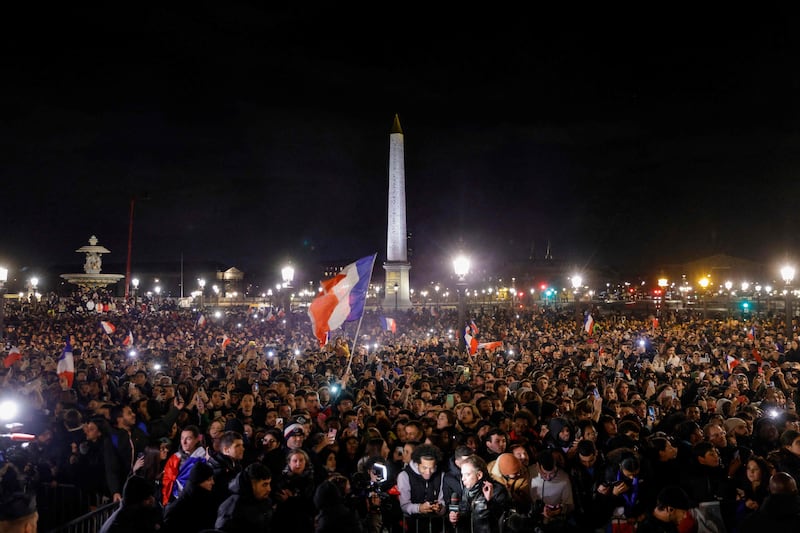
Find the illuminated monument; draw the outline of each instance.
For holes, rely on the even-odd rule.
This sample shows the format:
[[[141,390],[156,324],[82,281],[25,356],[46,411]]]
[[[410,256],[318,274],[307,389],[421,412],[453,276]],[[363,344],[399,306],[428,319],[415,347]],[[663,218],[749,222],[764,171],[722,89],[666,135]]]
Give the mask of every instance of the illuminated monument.
[[[117,274],[105,274],[101,273],[102,263],[102,255],[111,251],[102,246],[98,245],[98,239],[93,235],[89,240],[89,245],[77,249],[76,252],[85,254],[84,273],[80,274],[62,274],[60,277],[66,280],[70,283],[91,289],[116,284],[125,275]]]
[[[407,255],[406,197],[405,191],[404,148],[404,137],[398,116],[395,115],[390,134],[389,151],[389,179],[387,241],[387,251],[386,260],[383,266],[386,272],[385,281],[383,307],[387,311],[393,309],[407,309],[411,307],[409,284],[409,271],[411,267]]]

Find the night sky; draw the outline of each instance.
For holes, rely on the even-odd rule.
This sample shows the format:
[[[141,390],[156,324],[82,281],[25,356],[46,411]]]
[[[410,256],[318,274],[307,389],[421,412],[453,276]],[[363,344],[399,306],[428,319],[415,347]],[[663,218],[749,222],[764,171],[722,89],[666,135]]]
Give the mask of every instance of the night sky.
[[[69,4],[5,18],[3,35],[0,174],[2,200],[0,258],[14,270],[83,261],[74,251],[93,234],[113,252],[105,261],[125,263],[130,199],[136,197],[133,261],[210,261],[272,275],[286,258],[302,264],[351,260],[377,252],[379,262],[385,260],[388,136],[394,114],[399,114],[405,135],[408,222],[414,272],[449,272],[452,253],[462,247],[484,266],[542,256],[549,241],[553,256],[577,265],[629,272],[724,253],[764,262],[795,256],[799,235],[800,103],[797,33],[786,14],[774,13],[770,23],[658,17],[554,18],[535,13],[425,12],[415,9],[345,12],[339,5],[299,10],[201,2],[189,5],[90,9]]]

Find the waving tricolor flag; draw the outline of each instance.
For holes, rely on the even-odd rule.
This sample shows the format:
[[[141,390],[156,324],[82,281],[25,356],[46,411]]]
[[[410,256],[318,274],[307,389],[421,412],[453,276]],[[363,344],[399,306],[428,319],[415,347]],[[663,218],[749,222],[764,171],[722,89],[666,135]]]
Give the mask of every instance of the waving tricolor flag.
[[[74,361],[72,347],[69,338],[67,336],[64,348],[61,355],[58,360],[57,367],[57,375],[61,378],[65,378],[69,387],[72,387],[74,376]]]
[[[385,331],[391,331],[392,333],[396,333],[396,322],[394,318],[386,317],[380,317],[380,321],[382,326]]]
[[[203,315],[205,314],[200,314],[197,320],[196,326],[201,328],[205,326],[206,322],[206,317]]]
[[[728,355],[727,357],[726,355],[726,361],[728,365],[729,369],[729,371],[732,371],[740,362],[738,359],[732,356]]]
[[[479,350],[484,349],[491,352],[503,346],[503,341],[479,342],[474,336],[470,335],[470,328],[467,327],[464,334],[465,343],[470,355],[474,355]]]
[[[110,335],[115,332],[116,328],[115,327],[111,322],[107,321],[100,321],[101,327],[102,327],[106,334]]]
[[[755,333],[756,335],[755,326],[753,325],[751,325],[747,332],[747,338],[751,340],[755,340]]]
[[[328,332],[340,327],[344,322],[357,320],[362,317],[366,300],[367,289],[370,281],[376,254],[362,258],[344,267],[341,272],[334,277],[321,282],[322,293],[311,302],[308,313],[311,320],[313,331],[321,346],[325,344]]]
[[[22,358],[22,354],[17,346],[13,346],[9,351],[7,355],[3,360],[3,364],[5,368],[9,368],[11,366],[16,362]]]
[[[134,338],[131,331],[129,330],[128,334],[123,341],[122,344],[127,347],[133,347],[134,343]]]
[[[475,320],[470,320],[469,327],[470,331],[473,336],[478,334],[479,330],[477,326],[474,321]]]
[[[223,351],[225,350],[227,346],[231,343],[231,339],[225,334],[223,337],[221,345]]]
[[[587,313],[584,322],[584,329],[586,333],[591,335],[593,332],[595,324],[595,322],[591,314],[592,313]]]

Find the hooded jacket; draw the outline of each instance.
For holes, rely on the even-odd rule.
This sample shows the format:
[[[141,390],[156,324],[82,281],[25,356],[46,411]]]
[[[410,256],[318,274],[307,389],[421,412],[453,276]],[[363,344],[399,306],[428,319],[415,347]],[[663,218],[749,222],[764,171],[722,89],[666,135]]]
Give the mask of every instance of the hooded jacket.
[[[248,533],[271,532],[273,511],[270,498],[263,500],[257,500],[253,493],[251,479],[246,471],[242,471],[229,483],[229,489],[232,494],[225,500],[219,508],[214,528],[230,533],[237,532]]]
[[[190,479],[179,497],[166,506],[164,513],[164,532],[194,533],[203,530],[213,528],[217,517],[217,507],[220,502],[216,501],[211,491],[203,488]]]
[[[314,505],[319,511],[316,517],[315,526],[315,533],[337,533],[344,531],[351,533],[360,533],[364,530],[356,512],[345,505],[345,499],[339,488],[332,481],[325,480],[317,488],[314,495]]]

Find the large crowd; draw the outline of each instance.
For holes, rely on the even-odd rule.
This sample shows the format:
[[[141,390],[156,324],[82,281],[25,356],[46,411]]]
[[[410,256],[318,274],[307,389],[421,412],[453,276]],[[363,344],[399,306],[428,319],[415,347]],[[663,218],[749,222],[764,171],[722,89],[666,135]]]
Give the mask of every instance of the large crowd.
[[[663,310],[659,319],[593,310],[595,327],[586,332],[571,309],[488,307],[470,310],[467,324],[459,324],[455,309],[417,309],[394,313],[368,309],[361,322],[331,333],[331,342],[320,347],[302,310],[285,316],[276,309],[224,308],[218,311],[179,308],[168,300],[120,302],[102,293],[81,292],[70,297],[6,304],[1,401],[20,404],[19,425],[0,437],[2,496],[0,526],[30,519],[34,509],[22,496],[45,486],[71,486],[96,504],[120,502],[101,531],[259,531],[399,533],[542,531],[692,531],[745,532],[771,526],[796,527],[800,522],[800,424],[797,413],[800,349],[795,339],[786,339],[781,316],[709,317]],[[58,361],[68,343],[74,357],[74,378],[58,375]],[[465,330],[493,348],[471,351],[458,346]],[[380,317],[395,317],[396,331],[386,331]],[[29,443],[10,438],[13,431],[35,435]]]

